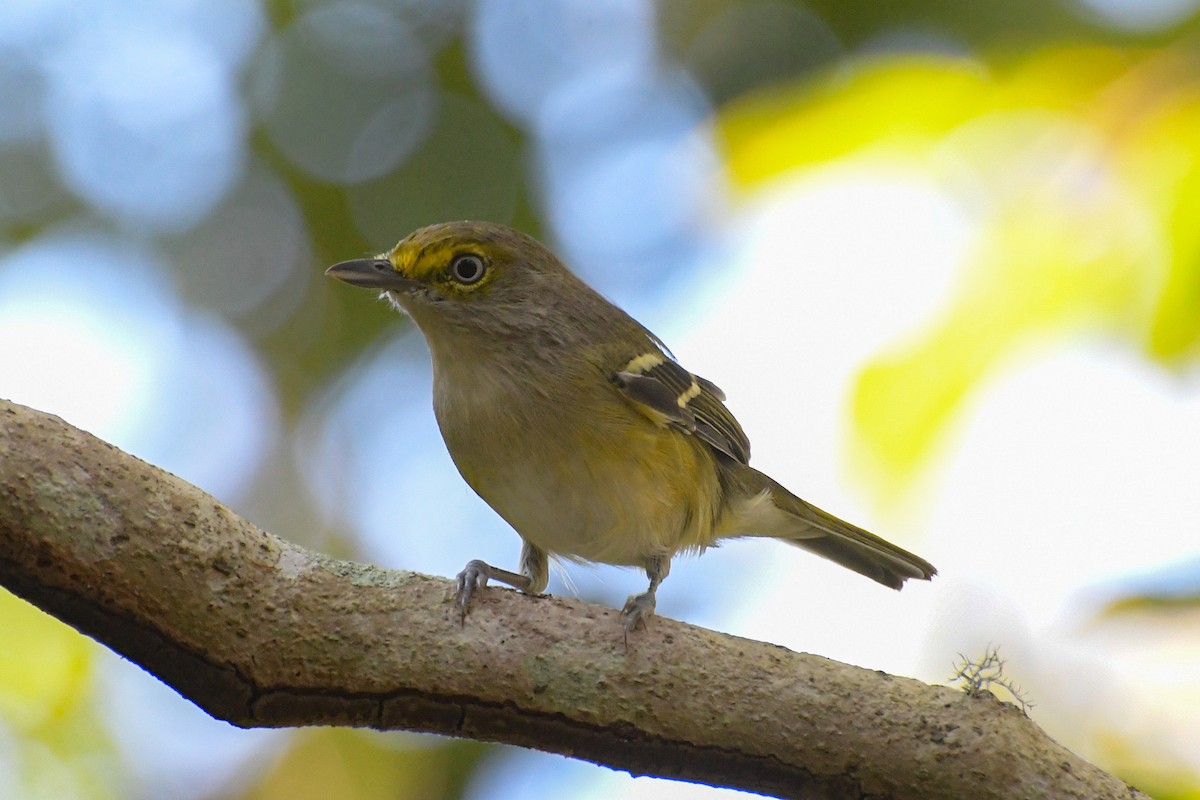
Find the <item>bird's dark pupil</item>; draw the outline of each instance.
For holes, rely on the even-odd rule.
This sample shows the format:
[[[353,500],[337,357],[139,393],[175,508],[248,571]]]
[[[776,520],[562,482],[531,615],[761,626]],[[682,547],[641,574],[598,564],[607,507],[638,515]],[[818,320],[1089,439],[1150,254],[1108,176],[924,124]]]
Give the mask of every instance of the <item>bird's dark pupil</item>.
[[[482,264],[478,258],[469,256],[460,258],[455,265],[455,273],[459,280],[465,282],[474,282],[481,276],[482,268]]]

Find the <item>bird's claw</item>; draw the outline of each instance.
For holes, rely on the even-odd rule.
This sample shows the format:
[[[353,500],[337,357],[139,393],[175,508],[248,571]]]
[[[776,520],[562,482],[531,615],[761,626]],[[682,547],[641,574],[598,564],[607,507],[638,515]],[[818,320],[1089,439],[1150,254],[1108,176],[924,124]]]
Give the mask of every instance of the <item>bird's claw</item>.
[[[623,621],[624,635],[627,645],[627,638],[630,633],[638,628],[645,628],[647,619],[654,615],[656,604],[655,593],[648,592],[629,597],[622,610],[621,615]]]
[[[481,560],[471,560],[457,576],[456,581],[456,596],[460,614],[460,625],[465,624],[465,617],[472,597],[476,589],[485,588],[491,575],[491,567],[485,562]]]

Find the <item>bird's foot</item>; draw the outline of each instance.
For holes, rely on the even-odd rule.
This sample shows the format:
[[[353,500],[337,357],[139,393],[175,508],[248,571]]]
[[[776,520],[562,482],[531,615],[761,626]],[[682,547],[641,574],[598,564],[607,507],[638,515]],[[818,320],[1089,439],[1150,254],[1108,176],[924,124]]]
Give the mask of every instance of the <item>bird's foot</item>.
[[[465,623],[465,617],[471,600],[476,590],[485,588],[491,579],[506,584],[524,592],[529,592],[532,586],[531,578],[527,575],[515,573],[492,566],[481,560],[471,560],[456,577],[456,600],[460,614],[460,625]]]
[[[656,604],[655,591],[649,591],[641,594],[630,596],[625,604],[621,613],[626,640],[629,633],[640,627],[645,628],[647,619],[654,615]]]
[[[485,588],[489,580],[493,575],[493,568],[482,560],[471,560],[457,576],[456,581],[456,598],[460,616],[460,625],[465,624],[465,618],[471,598],[476,590]]]

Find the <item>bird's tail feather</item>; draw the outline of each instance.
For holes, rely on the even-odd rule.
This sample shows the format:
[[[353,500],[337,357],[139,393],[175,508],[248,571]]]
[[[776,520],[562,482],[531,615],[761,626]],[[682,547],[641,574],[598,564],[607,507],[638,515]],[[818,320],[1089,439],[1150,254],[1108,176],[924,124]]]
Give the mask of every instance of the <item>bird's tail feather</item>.
[[[938,572],[929,562],[861,528],[846,522],[799,498],[768,476],[742,464],[726,466],[734,497],[750,498],[742,515],[749,524],[758,523],[759,531],[745,530],[742,535],[762,535],[778,538],[828,559],[891,588],[900,589],[905,581],[911,578],[929,580]]]

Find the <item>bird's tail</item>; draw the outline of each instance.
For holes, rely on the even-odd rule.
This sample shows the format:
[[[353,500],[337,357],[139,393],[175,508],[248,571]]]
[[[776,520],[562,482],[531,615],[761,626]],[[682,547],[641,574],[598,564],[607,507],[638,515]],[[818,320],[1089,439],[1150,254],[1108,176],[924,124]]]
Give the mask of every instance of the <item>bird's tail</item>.
[[[908,578],[929,580],[938,572],[929,562],[861,528],[846,522],[799,498],[768,476],[746,465],[725,462],[723,471],[734,520],[727,535],[767,536],[780,539],[826,558],[898,591]]]

